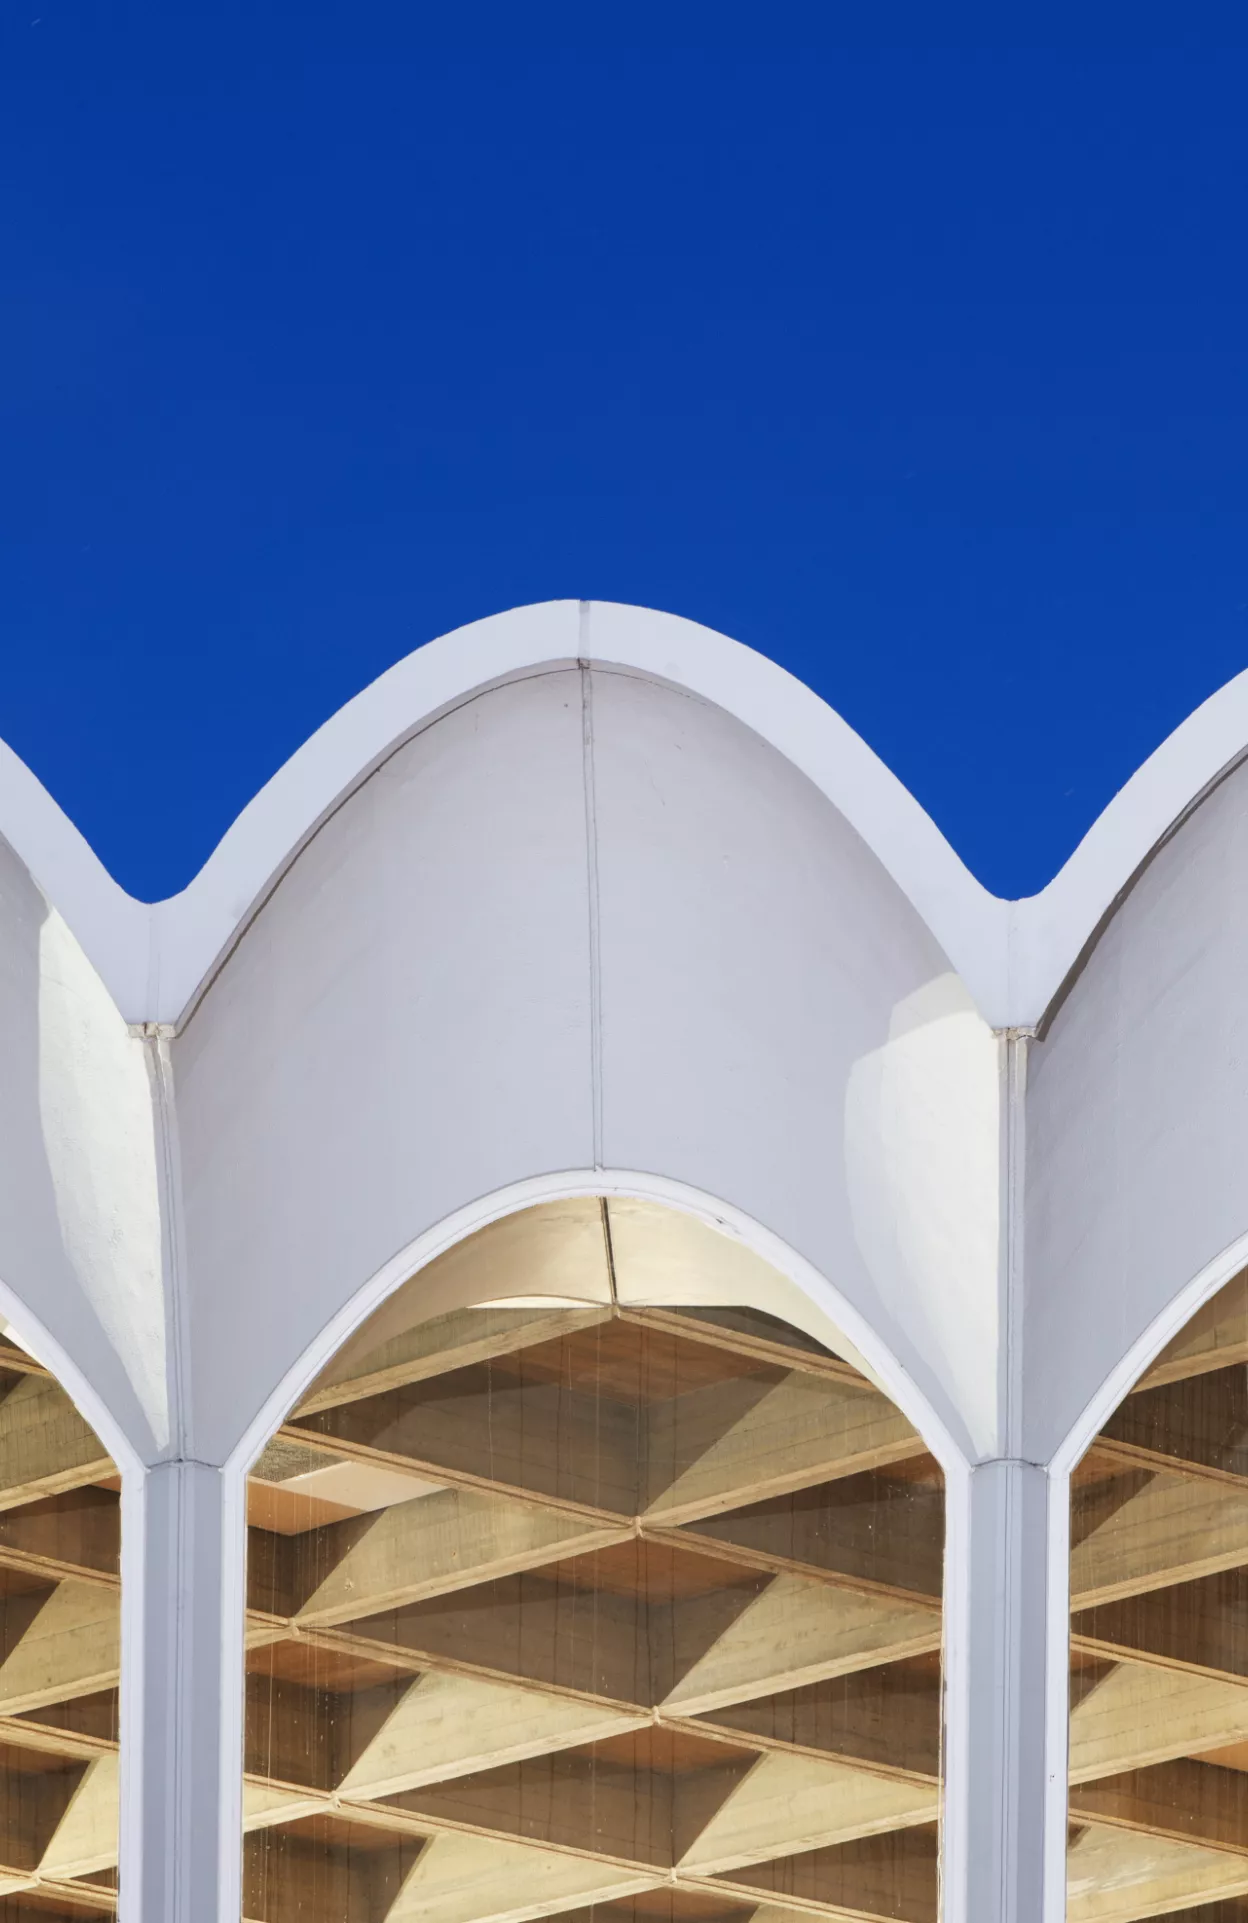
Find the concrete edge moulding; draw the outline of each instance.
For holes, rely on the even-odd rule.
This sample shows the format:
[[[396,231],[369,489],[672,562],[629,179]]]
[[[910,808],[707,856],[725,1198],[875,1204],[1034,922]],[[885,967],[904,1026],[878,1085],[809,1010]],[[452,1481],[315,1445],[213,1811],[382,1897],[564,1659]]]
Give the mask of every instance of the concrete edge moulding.
[[[570,600],[497,615],[416,651],[331,718],[254,799],[183,894],[150,907],[126,896],[22,763],[0,750],[0,1603],[1,1772],[0,1917],[255,1922],[523,1923],[546,1915],[757,1923],[823,1916],[915,1923],[1123,1923],[1158,1914],[1232,1923],[1248,1908],[1248,1382],[1246,1149],[1248,1141],[1248,675],[1213,696],[1134,776],[1047,889],[1022,903],[990,897],[894,776],[812,692],[755,653],[676,616]]]

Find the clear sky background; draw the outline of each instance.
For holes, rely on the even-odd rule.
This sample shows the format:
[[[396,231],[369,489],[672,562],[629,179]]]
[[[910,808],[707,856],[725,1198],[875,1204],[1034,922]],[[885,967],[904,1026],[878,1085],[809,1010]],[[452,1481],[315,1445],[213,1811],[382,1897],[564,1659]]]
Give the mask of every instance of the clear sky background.
[[[431,42],[418,4],[127,6],[111,0],[0,0],[0,734],[31,764],[127,889],[154,898],[183,887],[242,805],[310,731],[377,673],[425,640],[483,614],[550,596],[604,597],[662,607],[719,627],[801,674],[894,767],[988,887],[1019,895],[1043,886],[1133,767],[1202,699],[1248,664],[1248,53],[1229,45],[1012,47],[834,44],[746,37],[717,11],[684,46],[665,45],[663,15],[612,45],[564,43],[525,10],[475,16],[462,45]]]

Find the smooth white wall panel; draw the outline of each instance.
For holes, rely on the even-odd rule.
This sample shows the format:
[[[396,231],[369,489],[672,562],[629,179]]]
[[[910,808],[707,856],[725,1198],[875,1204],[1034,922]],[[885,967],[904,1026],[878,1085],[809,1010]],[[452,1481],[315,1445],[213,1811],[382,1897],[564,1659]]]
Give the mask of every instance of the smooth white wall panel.
[[[146,1044],[130,1035],[97,975],[61,917],[49,907],[15,854],[0,843],[0,1279],[26,1304],[137,1450],[150,1458],[170,1443],[160,1218]],[[99,1409],[84,1395],[84,1413],[98,1421]]]
[[[1027,1208],[1023,1377],[1027,1402],[1027,1452],[1038,1461],[1050,1456],[1120,1358],[1185,1284],[1248,1228],[1248,770],[1240,769],[1214,790],[1146,868],[1104,931],[1043,1040],[1030,1049],[1026,1134]]]
[[[592,702],[601,996],[602,1151],[606,1164],[678,1179],[740,1208],[810,1261],[870,1322],[971,1454],[991,1453],[998,1439],[999,1083],[997,1045],[937,944],[868,847],[816,787],[739,721],[689,695],[620,672],[594,672]]]
[[[395,754],[316,834],[250,927],[174,1047],[191,1316],[192,1450],[220,1461],[288,1367],[354,1291],[419,1234],[482,1194],[529,1175],[586,1165],[592,1156],[587,873],[580,675],[564,670],[490,690],[441,719]]]

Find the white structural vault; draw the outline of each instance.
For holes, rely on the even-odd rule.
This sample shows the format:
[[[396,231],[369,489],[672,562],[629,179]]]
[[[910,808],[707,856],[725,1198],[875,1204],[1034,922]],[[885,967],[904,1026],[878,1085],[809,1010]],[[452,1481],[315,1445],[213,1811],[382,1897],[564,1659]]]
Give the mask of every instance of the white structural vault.
[[[503,1213],[558,1196],[630,1195],[668,1203],[721,1226],[792,1278],[793,1298],[821,1311],[940,1458],[948,1490],[943,1914],[948,1923],[1058,1923],[1065,1903],[1069,1472],[1124,1393],[1195,1308],[1243,1266],[1248,1240],[1248,676],[1211,699],[1133,778],[1043,894],[1008,904],[979,887],[910,795],[833,712],[778,667],[691,622],[614,604],[557,602],[487,619],[418,650],[327,722],[251,803],[186,892],[151,908],[127,898],[22,764],[0,759],[1,1302],[19,1337],[63,1380],[123,1475],[122,1915],[140,1923],[211,1923],[237,1917],[244,1476],[265,1439],[350,1330],[421,1263]]]

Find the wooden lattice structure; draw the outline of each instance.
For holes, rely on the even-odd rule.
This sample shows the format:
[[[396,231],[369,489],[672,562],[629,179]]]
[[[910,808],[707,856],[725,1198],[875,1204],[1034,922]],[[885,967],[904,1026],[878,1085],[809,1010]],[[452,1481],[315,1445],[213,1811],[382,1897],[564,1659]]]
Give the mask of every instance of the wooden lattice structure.
[[[395,1310],[326,1371],[261,1458],[252,1481],[244,1913],[258,1923],[495,1923],[592,1910],[604,1919],[846,1915],[935,1921],[938,1883],[943,1499],[941,1473],[910,1425],[861,1373],[819,1343],[756,1309],[631,1308],[612,1298],[586,1305],[471,1306],[397,1328]]]
[[[944,1495],[940,1471],[909,1424],[854,1363],[762,1309],[630,1305],[608,1280],[596,1301],[515,1293],[534,1279],[532,1260],[487,1303],[415,1315],[435,1288],[417,1276],[333,1359],[265,1450],[250,1479],[244,1781],[244,1917],[252,1923],[515,1923],[550,1916],[774,1923],[801,1916],[934,1923],[938,1913]],[[1071,1923],[1126,1923],[1163,1914],[1196,1923],[1245,1923],[1248,1887],[1248,1281],[1239,1277],[1174,1340],[1105,1426],[1075,1476],[1072,1524]],[[116,1913],[121,1510],[115,1465],[49,1372],[9,1339],[0,1346],[0,1742],[0,1920],[49,1923]],[[583,1281],[584,1248],[563,1251],[555,1282]]]
[[[118,1694],[120,1659],[120,1496],[116,1469],[94,1433],[47,1371],[13,1341],[0,1342],[0,1861],[0,1916],[7,1923],[46,1923],[115,1915],[118,1847]]]
[[[1069,1923],[1113,1923],[1165,1914],[1198,1923],[1246,1923],[1248,1905],[1248,1280],[1242,1275],[1211,1301],[1163,1353],[1100,1433],[1075,1476],[1072,1512],[1072,1671],[1071,1675]]]

